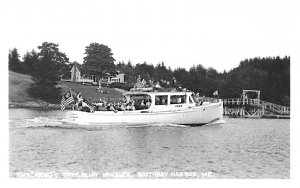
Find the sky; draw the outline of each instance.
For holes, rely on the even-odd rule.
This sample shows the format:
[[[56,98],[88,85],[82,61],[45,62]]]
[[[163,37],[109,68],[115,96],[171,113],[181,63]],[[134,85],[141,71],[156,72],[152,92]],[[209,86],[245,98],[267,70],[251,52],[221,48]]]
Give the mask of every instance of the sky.
[[[283,187],[282,183],[288,183],[288,185],[299,185],[299,178],[300,170],[295,167],[300,167],[299,136],[299,122],[300,90],[298,82],[299,78],[298,72],[300,33],[299,21],[300,13],[297,1],[281,0],[177,0],[110,0],[106,1],[94,0],[0,0],[0,6],[0,53],[0,58],[3,62],[0,71],[4,91],[0,92],[1,99],[5,100],[1,110],[2,117],[8,117],[8,90],[8,78],[7,58],[9,49],[17,48],[21,55],[40,45],[45,41],[59,44],[60,50],[68,55],[71,61],[83,62],[85,47],[94,42],[107,45],[111,48],[117,62],[130,60],[134,63],[141,63],[145,61],[154,65],[162,61],[173,69],[177,67],[189,68],[194,65],[201,64],[205,67],[212,67],[219,71],[228,70],[238,66],[240,61],[247,58],[271,56],[291,56],[291,105],[292,111],[291,130],[291,181],[280,181],[272,182],[272,186]],[[8,153],[0,156],[1,170],[1,178],[8,178]],[[7,147],[9,131],[6,126],[1,126],[1,148]],[[231,187],[245,187],[245,181],[232,181]],[[20,181],[13,181],[20,186],[33,185]],[[8,125],[8,118],[1,118],[2,125]],[[212,183],[206,181],[205,185]],[[77,180],[75,184],[81,184]],[[219,185],[218,180],[215,186]],[[4,149],[4,153],[9,151]],[[138,181],[134,181],[135,186]],[[226,185],[227,181],[222,183]]]
[[[59,49],[67,55],[71,61],[83,62],[85,47],[94,42],[106,45],[111,48],[116,62],[122,61],[126,62],[130,60],[133,64],[146,62],[155,65],[162,62],[174,69],[180,67],[188,69],[193,65],[202,64],[205,68],[212,67],[220,72],[227,71],[238,66],[241,61],[247,58],[275,56],[290,56],[290,47],[294,25],[290,18],[295,7],[286,1],[251,0],[247,1],[231,0],[211,0],[207,1],[193,0],[153,0],[149,1],[139,0],[111,0],[107,1],[93,0],[84,0],[68,1],[56,0],[46,1],[36,0],[17,1],[0,1],[2,20],[7,26],[7,55],[9,49],[17,48],[22,57],[27,51],[35,49],[45,41],[59,44]]]

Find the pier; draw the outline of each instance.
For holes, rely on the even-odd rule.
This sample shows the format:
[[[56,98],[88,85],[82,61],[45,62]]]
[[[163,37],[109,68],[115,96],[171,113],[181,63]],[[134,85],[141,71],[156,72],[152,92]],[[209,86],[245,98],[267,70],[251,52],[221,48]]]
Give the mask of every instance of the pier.
[[[266,101],[260,100],[260,91],[258,90],[243,90],[243,93],[241,98],[235,98],[223,99],[223,103],[224,113],[223,115],[233,117],[254,118],[271,118],[286,119],[290,118],[290,107],[288,107],[272,103]],[[248,93],[254,93],[255,97],[253,98],[248,98]]]

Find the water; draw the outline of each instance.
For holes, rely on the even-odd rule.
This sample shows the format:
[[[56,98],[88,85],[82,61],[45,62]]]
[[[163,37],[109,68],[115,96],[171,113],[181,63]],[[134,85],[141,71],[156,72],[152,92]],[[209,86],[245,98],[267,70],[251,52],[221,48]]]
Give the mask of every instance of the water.
[[[67,125],[63,123],[64,113],[60,111],[21,109],[9,109],[9,169],[11,177],[32,178],[43,177],[47,175],[51,178],[110,178],[114,177],[145,178],[290,178],[290,120],[272,119],[234,119],[224,118],[224,122],[199,127],[195,127],[161,124],[153,125],[141,125],[140,127],[122,126],[113,127],[109,126],[81,126]]]

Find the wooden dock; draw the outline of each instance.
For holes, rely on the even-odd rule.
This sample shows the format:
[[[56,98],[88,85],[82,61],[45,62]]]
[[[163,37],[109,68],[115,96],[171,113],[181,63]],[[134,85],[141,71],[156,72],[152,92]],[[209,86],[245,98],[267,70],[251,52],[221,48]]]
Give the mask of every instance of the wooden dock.
[[[290,107],[288,107],[260,100],[260,91],[258,90],[243,90],[242,96],[241,98],[237,98],[223,99],[224,116],[225,115],[232,117],[257,118],[272,118],[285,119],[290,118]],[[248,99],[248,93],[254,94],[255,98]]]
[[[256,118],[276,118],[280,119],[285,118],[290,118],[290,107],[288,107],[268,102],[257,99],[244,99],[244,100],[240,98],[232,98],[228,99],[223,99],[224,115],[235,117]]]

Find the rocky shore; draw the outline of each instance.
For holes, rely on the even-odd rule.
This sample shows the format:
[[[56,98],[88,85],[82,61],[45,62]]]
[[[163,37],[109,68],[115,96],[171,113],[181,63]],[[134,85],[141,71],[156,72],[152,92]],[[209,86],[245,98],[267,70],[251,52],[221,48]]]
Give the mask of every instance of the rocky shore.
[[[60,110],[60,104],[53,104],[45,102],[9,102],[9,108],[36,108],[47,109]]]

